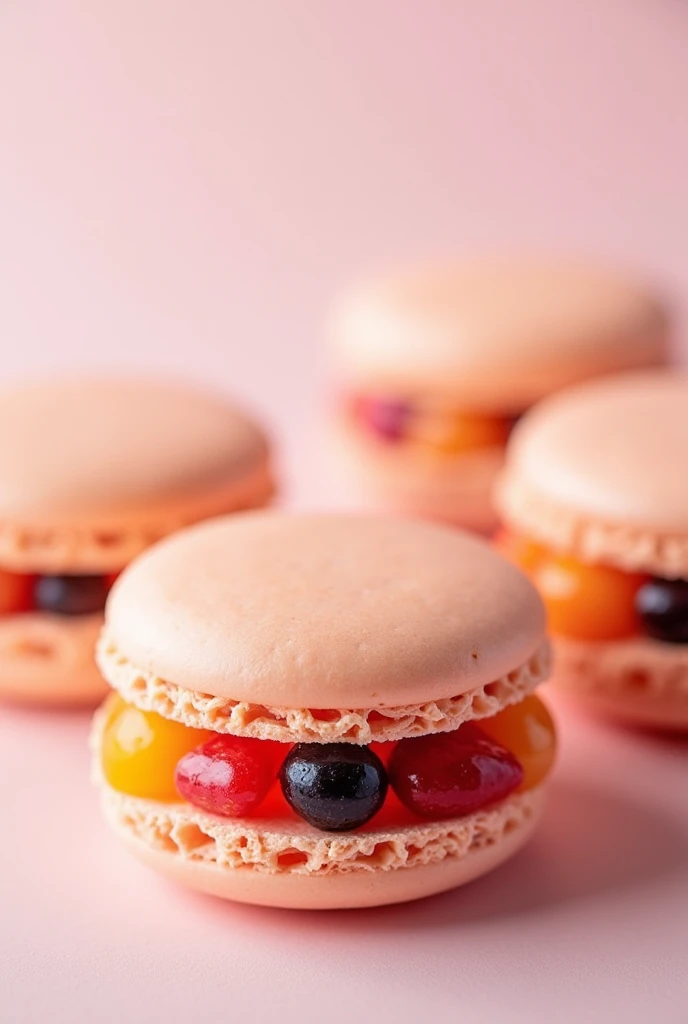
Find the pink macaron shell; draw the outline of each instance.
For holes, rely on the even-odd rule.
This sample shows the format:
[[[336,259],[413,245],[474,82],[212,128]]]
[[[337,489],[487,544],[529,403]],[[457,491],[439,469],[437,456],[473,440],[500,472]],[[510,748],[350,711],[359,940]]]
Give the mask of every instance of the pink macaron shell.
[[[35,381],[0,390],[0,490],[0,560],[14,568],[40,571],[75,570],[86,561],[93,570],[99,557],[104,569],[122,565],[148,543],[185,523],[237,507],[264,504],[272,492],[267,439],[258,426],[220,395],[176,382],[101,377]]]
[[[134,836],[126,825],[111,824],[126,847],[143,863],[173,882],[212,896],[245,903],[289,909],[321,910],[363,908],[410,901],[429,896],[466,884],[495,869],[518,852],[530,838],[540,819],[543,807],[543,794],[538,793],[529,819],[516,828],[504,832],[494,841],[459,856],[448,856],[439,862],[410,868],[337,871],[319,875],[294,872],[269,873],[245,867],[234,868],[181,857],[173,852],[153,846]]]
[[[103,621],[102,614],[71,617],[34,612],[0,618],[0,700],[30,705],[90,706],[101,700],[107,688],[94,660],[94,646]]]
[[[551,684],[559,692],[600,715],[630,724],[688,734],[688,646],[667,644],[647,637],[640,636],[621,641],[588,642],[557,638],[555,666]]]
[[[519,412],[548,393],[600,374],[662,363],[667,353],[668,318],[653,292],[633,277],[582,260],[513,256],[461,264],[429,265],[366,284],[344,297],[334,314],[331,329],[333,365],[342,382],[353,388],[410,398],[422,394],[447,396],[465,409],[496,414]]]
[[[583,519],[618,525],[632,524],[652,531],[688,535],[688,489],[685,472],[688,444],[688,372],[657,370],[630,374],[590,383],[551,398],[532,411],[518,426],[510,444],[506,479],[521,484],[545,501]]]
[[[545,621],[542,603],[526,577],[481,542],[462,533],[431,524],[378,517],[330,515],[287,515],[259,511],[223,518],[188,529],[145,552],[116,582],[106,608],[106,633],[121,655],[139,668],[192,691],[283,708],[374,708],[449,697],[494,681],[525,664],[544,641]]]

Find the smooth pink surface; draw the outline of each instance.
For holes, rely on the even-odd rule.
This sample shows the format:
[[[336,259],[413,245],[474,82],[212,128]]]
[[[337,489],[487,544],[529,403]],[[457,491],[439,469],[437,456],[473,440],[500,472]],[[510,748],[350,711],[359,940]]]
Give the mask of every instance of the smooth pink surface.
[[[688,294],[688,143],[685,132],[687,6],[672,0],[551,0],[409,3],[369,0],[246,4],[61,0],[50,4],[3,4],[0,13],[0,325],[2,377],[57,366],[163,367],[224,385],[281,431],[293,504],[333,505],[318,452],[325,377],[318,351],[326,303],[352,277],[385,264],[443,252],[526,242],[617,258],[667,287],[683,312]],[[688,900],[688,810],[685,797],[687,746],[570,720],[550,814],[534,844],[501,872],[456,895],[387,911],[317,916],[242,909],[177,892],[129,860],[102,825],[87,777],[86,719],[1,711],[0,716],[0,799],[5,814],[0,851],[0,1016],[10,1022],[242,1020],[263,1022],[381,1020],[495,1021],[683,1021],[688,993],[684,950]]]

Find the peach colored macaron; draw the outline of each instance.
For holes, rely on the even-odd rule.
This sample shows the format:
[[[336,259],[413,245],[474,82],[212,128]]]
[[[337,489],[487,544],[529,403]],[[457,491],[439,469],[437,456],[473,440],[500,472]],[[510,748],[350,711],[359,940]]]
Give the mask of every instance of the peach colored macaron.
[[[161,542],[134,562],[117,581],[108,600],[97,660],[114,693],[95,717],[93,735],[95,770],[107,819],[128,848],[145,863],[182,884],[228,899],[291,908],[360,907],[414,899],[460,885],[496,867],[525,843],[540,817],[556,745],[550,714],[532,691],[548,675],[549,659],[541,600],[524,575],[478,540],[440,526],[381,518],[253,512],[200,524]]]
[[[145,547],[178,527],[218,513],[264,505],[274,492],[268,447],[263,431],[222,397],[184,385],[146,380],[75,378],[53,381],[37,381],[0,389],[0,698],[55,705],[95,701],[104,689],[92,656],[108,591],[115,576]]]
[[[634,723],[680,730],[688,729],[688,378],[686,372],[646,371],[588,384],[547,400],[526,417],[513,436],[497,498],[509,531],[501,542],[531,574],[545,598],[555,642],[555,681],[575,697],[600,711]]]
[[[365,501],[487,532],[496,524],[490,495],[512,424],[533,404],[551,392],[599,375],[663,362],[667,346],[667,316],[650,289],[619,272],[572,260],[515,258],[422,268],[363,285],[344,298],[335,311],[331,329],[333,376],[342,397],[334,441],[348,479]]]

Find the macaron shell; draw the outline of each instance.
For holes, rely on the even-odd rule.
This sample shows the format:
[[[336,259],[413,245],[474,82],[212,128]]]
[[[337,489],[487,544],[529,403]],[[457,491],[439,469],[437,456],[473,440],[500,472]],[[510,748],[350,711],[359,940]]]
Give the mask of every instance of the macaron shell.
[[[157,812],[140,801],[107,792],[103,803],[110,825],[137,858],[173,881],[208,894],[245,903],[295,909],[361,908],[409,901],[463,885],[501,865],[528,841],[542,814],[545,786],[536,790],[516,796],[488,810],[454,822],[423,824],[404,830],[337,836],[318,834],[313,843],[358,848],[358,867],[351,868],[351,853],[342,862],[343,870],[335,862],[323,870],[308,872],[299,849],[310,846],[302,830],[291,836],[282,828],[283,866],[270,871],[260,866],[265,842],[250,822],[236,830],[236,852],[227,859],[212,859],[207,836],[197,823],[198,813],[185,804],[161,805],[157,825],[151,825]],[[406,848],[418,866],[390,866],[396,849]],[[445,846],[456,851],[442,856],[440,832],[448,835]],[[274,861],[275,855],[265,851],[266,857]]]
[[[342,417],[329,432],[330,449],[334,458],[359,499],[368,507],[386,509],[443,522],[487,535],[497,526],[497,516],[493,506],[492,495],[495,481],[503,465],[504,449],[498,447],[479,449],[449,456],[435,455],[409,443],[396,446],[383,444],[352,425]]]
[[[624,641],[588,643],[557,638],[555,642],[555,667],[551,685],[592,710],[626,723],[681,732],[688,732],[688,646],[668,644],[642,637]]]
[[[287,516],[260,512],[223,518],[188,529],[143,554],[115,583],[106,608],[107,633],[123,657],[145,672],[201,693],[282,708],[376,708],[451,697],[494,681],[525,664],[544,641],[545,611],[535,590],[524,575],[473,537],[435,525],[394,519],[324,515]]]
[[[0,617],[0,699],[18,703],[51,706],[93,705],[102,699],[106,687],[94,661],[94,645],[103,622],[102,615],[93,615],[70,618],[40,613],[29,613],[15,616]]]
[[[506,521],[542,542],[600,561],[668,576],[688,574],[688,491],[684,473],[688,448],[688,373],[657,371],[629,375],[589,384],[549,399],[526,416],[516,429],[508,449],[507,466],[496,497]]]
[[[491,717],[506,707],[521,701],[549,676],[551,658],[547,640],[524,665],[497,680],[450,698],[402,706],[352,709],[348,708],[331,709],[324,713],[312,708],[277,708],[200,693],[179,686],[145,671],[125,658],[104,632],[97,645],[96,660],[105,678],[127,703],[195,729],[209,729],[215,732],[286,743],[309,742],[349,742],[359,744],[395,741],[404,738],[454,730],[465,722]]]
[[[104,513],[97,519],[48,526],[0,520],[0,566],[16,572],[62,573],[97,573],[118,572],[136,556],[158,540],[190,524],[225,513],[267,506],[275,495],[275,483],[268,463],[258,466],[244,477],[203,493],[195,492],[139,506],[125,514],[121,508],[118,513]]]
[[[83,379],[28,384],[0,391],[0,499],[0,520],[46,525],[94,523],[103,528],[147,514],[151,507],[186,499],[192,493],[204,495],[245,478],[267,462],[268,445],[261,429],[222,397],[178,383],[105,378]]]
[[[472,410],[519,412],[548,393],[600,374],[663,363],[667,347],[667,316],[652,293],[631,278],[578,260],[522,258],[497,259],[468,265],[428,266],[366,285],[344,299],[335,314],[331,331],[334,365],[345,381],[411,397],[423,393],[449,395]]]

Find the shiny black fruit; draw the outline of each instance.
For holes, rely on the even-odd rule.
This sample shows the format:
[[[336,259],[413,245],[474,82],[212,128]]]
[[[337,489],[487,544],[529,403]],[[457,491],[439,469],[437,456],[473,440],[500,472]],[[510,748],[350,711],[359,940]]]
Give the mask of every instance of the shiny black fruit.
[[[287,801],[298,814],[313,826],[324,831],[339,832],[352,830],[366,823],[383,806],[388,786],[385,768],[378,756],[367,748],[343,743],[326,744],[304,743],[293,747],[282,766],[280,774],[281,787]]]
[[[688,644],[688,580],[680,579],[672,580],[655,578],[643,585],[636,594],[636,608],[646,633],[651,637],[668,643],[679,644]]]
[[[108,581],[105,576],[85,575],[44,575],[37,577],[34,592],[34,604],[37,610],[68,616],[78,616],[103,611],[108,592]]]

